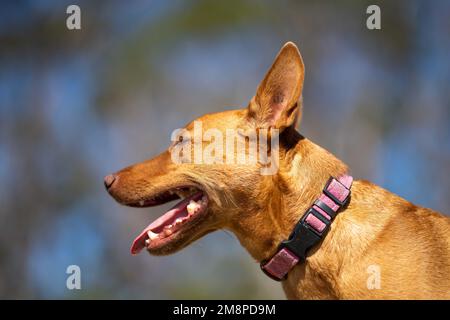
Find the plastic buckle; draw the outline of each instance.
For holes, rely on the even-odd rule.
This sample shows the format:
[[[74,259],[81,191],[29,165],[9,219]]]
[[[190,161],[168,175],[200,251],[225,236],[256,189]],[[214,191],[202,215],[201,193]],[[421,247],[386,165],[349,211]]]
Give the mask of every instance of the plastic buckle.
[[[323,237],[306,224],[303,220],[298,224],[289,238],[289,239],[281,242],[278,250],[281,250],[282,248],[286,248],[289,250],[299,258],[299,262],[304,262],[306,259],[306,254],[309,249],[320,241]],[[311,209],[315,211],[312,207],[308,212],[309,213]],[[321,233],[324,234],[325,230]]]

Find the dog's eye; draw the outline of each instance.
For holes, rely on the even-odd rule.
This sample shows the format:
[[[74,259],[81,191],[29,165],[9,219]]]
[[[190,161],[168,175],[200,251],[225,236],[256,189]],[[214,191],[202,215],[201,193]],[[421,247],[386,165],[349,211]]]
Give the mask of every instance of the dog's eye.
[[[172,145],[174,146],[179,145],[185,142],[185,140],[183,136],[181,135],[179,136],[174,140],[173,141]]]

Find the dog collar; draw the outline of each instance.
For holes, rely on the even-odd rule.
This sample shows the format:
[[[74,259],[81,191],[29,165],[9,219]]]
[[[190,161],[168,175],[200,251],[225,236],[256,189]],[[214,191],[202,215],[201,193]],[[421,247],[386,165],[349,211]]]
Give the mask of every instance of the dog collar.
[[[288,273],[297,263],[306,261],[306,256],[309,249],[321,241],[327,233],[333,220],[340,208],[346,205],[350,197],[351,192],[350,190],[353,180],[352,176],[344,175],[337,179],[330,177],[320,196],[306,212],[296,225],[288,239],[281,242],[274,256],[268,260],[263,261],[260,265],[263,272],[272,279],[279,281],[286,279]]]

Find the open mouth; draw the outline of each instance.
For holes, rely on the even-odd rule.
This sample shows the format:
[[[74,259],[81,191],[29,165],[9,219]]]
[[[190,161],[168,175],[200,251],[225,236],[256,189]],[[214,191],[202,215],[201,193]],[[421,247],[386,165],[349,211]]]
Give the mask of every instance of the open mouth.
[[[178,235],[188,229],[201,217],[206,210],[208,202],[208,197],[203,191],[195,187],[183,187],[172,189],[147,199],[142,200],[136,203],[127,204],[133,207],[148,207],[161,205],[173,200],[183,199],[161,216],[145,228],[134,241],[131,247],[131,254],[138,254],[144,247],[148,250],[159,248],[171,242]]]

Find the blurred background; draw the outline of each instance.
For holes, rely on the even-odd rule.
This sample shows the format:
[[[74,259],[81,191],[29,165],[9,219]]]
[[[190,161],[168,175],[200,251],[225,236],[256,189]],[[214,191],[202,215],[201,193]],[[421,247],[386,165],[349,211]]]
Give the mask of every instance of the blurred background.
[[[140,229],[163,212],[161,208],[133,209],[119,206],[104,190],[102,176],[151,157],[167,148],[171,131],[203,113],[246,106],[280,47],[288,40],[296,42],[302,53],[306,68],[303,121],[300,130],[304,135],[332,152],[349,164],[355,177],[368,179],[417,204],[450,214],[450,1],[263,1],[259,0],[191,1],[24,1],[1,1],[0,20],[0,298],[125,298],[148,299],[175,298],[285,298],[279,284],[269,280],[231,234],[219,232],[209,235],[174,256],[152,257],[146,254],[130,256],[129,246]],[[366,9],[371,3],[381,6],[382,30],[366,29]],[[80,5],[82,29],[71,31],[66,28],[66,7],[71,4]],[[67,290],[66,285],[66,267],[73,264],[80,266],[82,290]]]

